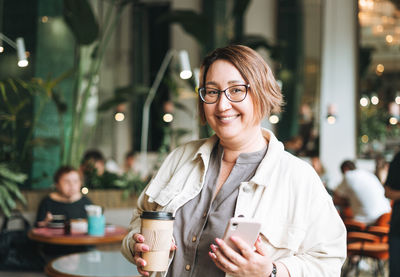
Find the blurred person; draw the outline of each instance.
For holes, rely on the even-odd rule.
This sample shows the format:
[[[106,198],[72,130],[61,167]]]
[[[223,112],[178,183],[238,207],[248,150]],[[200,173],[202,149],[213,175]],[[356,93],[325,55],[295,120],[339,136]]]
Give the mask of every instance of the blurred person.
[[[389,271],[390,277],[395,277],[400,276],[400,262],[399,264],[400,256],[400,151],[395,156],[390,164],[387,177],[384,188],[385,188],[385,196],[392,200],[393,204],[392,213],[390,221],[389,244]]]
[[[140,214],[144,211],[171,211],[175,217],[169,269],[166,273],[152,273],[152,276],[206,276],[210,277],[225,276],[339,276],[346,254],[346,229],[320,179],[310,165],[287,152],[271,131],[261,128],[261,120],[273,112],[279,112],[282,101],[282,94],[269,67],[258,53],[246,46],[233,45],[215,50],[204,59],[201,67],[199,95],[199,115],[203,122],[207,122],[216,133],[212,137],[187,143],[172,151],[164,161],[158,172],[140,196],[130,224],[130,231],[123,241],[122,252],[125,257],[137,266],[140,274],[147,276],[151,274],[142,268],[147,262],[140,255],[150,249],[140,232],[141,226]],[[231,217],[241,215],[261,222],[261,232],[255,245],[248,245],[241,238],[231,237],[232,242],[241,250],[239,254],[222,240],[226,224]]]
[[[109,188],[114,186],[114,181],[118,179],[118,174],[110,171],[106,167],[106,161],[102,153],[98,150],[93,149],[85,152],[83,157],[81,161],[80,170],[81,175],[84,181],[84,185],[90,188]],[[115,164],[112,162],[108,163],[108,167],[114,168],[116,167],[111,164]],[[119,169],[115,171],[118,172]]]
[[[284,143],[285,149],[288,152],[294,155],[299,155],[303,145],[303,140],[301,136],[294,136]]]
[[[333,195],[333,191],[329,188],[328,184],[329,180],[328,174],[327,174],[325,169],[318,155],[312,155],[310,158],[310,162],[313,168],[314,168],[328,192],[331,196]]]
[[[52,192],[41,201],[37,212],[36,221],[36,226],[40,227],[44,227],[53,219],[53,215],[64,215],[67,219],[86,218],[87,216],[85,206],[92,203],[90,199],[80,193],[82,184],[78,171],[74,168],[70,166],[61,166],[54,175],[55,192]]]
[[[135,164],[136,160],[135,155],[135,151],[130,151],[126,153],[124,163],[123,169],[124,167],[124,172],[135,172]]]
[[[352,211],[355,220],[368,224],[372,224],[383,214],[391,211],[390,201],[384,196],[384,189],[378,178],[371,172],[361,169],[357,169],[355,163],[349,160],[345,160],[341,165],[340,168],[343,175],[343,182],[335,189],[334,196],[334,201],[337,203],[348,201]]]
[[[84,206],[92,204],[92,201],[81,193],[82,182],[78,171],[74,167],[68,166],[62,166],[55,172],[54,177],[55,191],[46,196],[40,203],[37,212],[35,224],[38,227],[48,227],[55,216],[63,216],[65,225],[71,219],[85,219],[88,217]],[[42,250],[48,260],[58,256],[70,253],[77,252],[86,251],[92,248],[91,246],[77,246],[55,245],[49,245],[45,244]]]
[[[385,183],[387,176],[389,168],[389,163],[388,163],[383,155],[378,155],[375,159],[375,174],[381,182],[383,184]]]
[[[89,150],[84,153],[83,159],[82,157],[80,169],[83,174],[85,174],[85,172],[91,171],[95,171],[97,175],[101,176],[104,174],[105,170],[105,160],[103,155],[100,151],[96,150]]]

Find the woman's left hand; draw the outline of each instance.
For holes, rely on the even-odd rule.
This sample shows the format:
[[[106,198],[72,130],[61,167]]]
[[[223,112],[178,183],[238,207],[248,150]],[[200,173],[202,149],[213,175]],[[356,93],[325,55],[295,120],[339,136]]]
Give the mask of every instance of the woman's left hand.
[[[231,275],[236,276],[270,276],[273,267],[271,258],[269,256],[266,250],[266,246],[262,243],[259,236],[255,244],[255,250],[243,240],[238,237],[232,236],[230,239],[234,242],[239,249],[241,253],[237,252],[230,247],[221,239],[215,239],[217,245],[211,244],[212,253],[210,250],[209,255],[218,268]]]

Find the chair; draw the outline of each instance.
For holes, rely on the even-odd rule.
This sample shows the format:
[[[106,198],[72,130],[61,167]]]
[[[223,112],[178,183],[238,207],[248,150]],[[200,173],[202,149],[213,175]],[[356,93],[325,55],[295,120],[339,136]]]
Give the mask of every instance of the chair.
[[[389,224],[391,213],[381,215],[374,225],[370,226],[352,219],[345,219],[344,222],[348,232],[347,237],[347,251],[348,257],[346,266],[344,267],[342,276],[346,276],[354,267],[356,271],[356,276],[359,276],[360,272],[359,264],[362,258],[370,258],[376,261],[376,266],[374,269],[374,276],[385,276],[384,269],[384,262],[388,260],[389,254],[388,238],[389,228]]]

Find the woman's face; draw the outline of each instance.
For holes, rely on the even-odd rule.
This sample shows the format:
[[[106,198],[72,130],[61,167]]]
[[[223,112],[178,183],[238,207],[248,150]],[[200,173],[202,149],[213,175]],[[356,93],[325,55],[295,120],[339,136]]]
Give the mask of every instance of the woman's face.
[[[249,138],[259,126],[259,122],[254,120],[255,116],[253,102],[250,91],[242,102],[234,103],[227,99],[224,93],[221,94],[217,102],[213,104],[203,104],[206,119],[208,123],[222,141],[231,140],[245,140]],[[247,84],[235,66],[229,62],[224,60],[217,60],[210,66],[206,76],[205,87],[215,88],[219,90],[224,90],[229,87],[236,85],[240,85]]]
[[[61,176],[56,186],[58,190],[63,196],[67,197],[71,197],[79,193],[80,193],[81,185],[81,180],[79,174],[75,171],[71,171]]]

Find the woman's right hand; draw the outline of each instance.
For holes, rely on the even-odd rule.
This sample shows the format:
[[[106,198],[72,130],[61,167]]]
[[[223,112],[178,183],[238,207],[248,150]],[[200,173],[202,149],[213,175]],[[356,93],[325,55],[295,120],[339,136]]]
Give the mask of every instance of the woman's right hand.
[[[53,220],[53,216],[49,211],[46,213],[46,217],[41,221],[37,222],[37,226],[40,227],[47,227],[48,223],[52,221]]]
[[[134,233],[133,238],[136,243],[135,242],[134,255],[134,262],[136,265],[139,273],[144,276],[149,276],[149,272],[142,269],[145,265],[146,267],[147,262],[141,257],[143,252],[147,252],[150,250],[148,245],[144,243],[145,239],[143,235],[139,233]],[[177,249],[177,247],[174,242],[171,242],[171,246],[170,251],[173,251]]]
[[[141,253],[149,251],[149,246],[144,243],[145,239],[143,235],[139,233],[134,233],[133,238],[136,243],[135,242],[134,253],[134,261],[137,267],[139,273],[144,276],[149,276],[149,272],[142,269],[148,263],[141,257]]]

